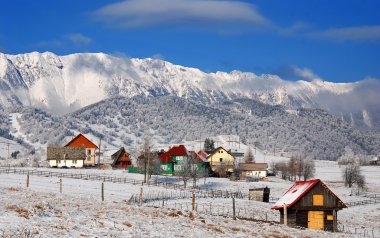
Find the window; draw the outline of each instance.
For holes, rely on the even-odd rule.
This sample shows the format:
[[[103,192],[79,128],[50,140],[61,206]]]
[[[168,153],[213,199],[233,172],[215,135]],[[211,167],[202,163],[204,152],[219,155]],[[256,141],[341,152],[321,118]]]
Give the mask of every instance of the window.
[[[73,160],[73,164],[77,164],[77,160]]]
[[[324,195],[322,195],[317,194],[313,195],[313,206],[322,206],[324,205],[323,196]]]
[[[88,149],[87,151],[87,155],[90,156],[91,156],[91,149]]]
[[[57,164],[60,164],[61,162],[61,160],[57,160]]]
[[[327,215],[327,220],[331,221],[334,220],[333,217],[333,215]]]
[[[223,160],[223,158],[220,158],[219,161],[222,162]]]

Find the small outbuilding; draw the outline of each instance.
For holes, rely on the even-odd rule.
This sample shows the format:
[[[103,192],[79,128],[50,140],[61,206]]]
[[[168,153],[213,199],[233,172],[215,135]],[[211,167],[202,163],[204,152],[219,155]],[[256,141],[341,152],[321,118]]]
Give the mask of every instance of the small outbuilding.
[[[112,161],[113,159],[112,167],[115,168],[122,169],[126,169],[132,165],[130,154],[126,151],[124,147],[121,147],[118,151],[111,155]]]
[[[272,209],[280,211],[281,223],[286,224],[291,227],[303,227],[311,229],[333,231],[337,231],[337,211],[347,207],[320,179],[314,179],[316,180],[304,181],[296,181],[293,185],[276,203],[272,208]]]

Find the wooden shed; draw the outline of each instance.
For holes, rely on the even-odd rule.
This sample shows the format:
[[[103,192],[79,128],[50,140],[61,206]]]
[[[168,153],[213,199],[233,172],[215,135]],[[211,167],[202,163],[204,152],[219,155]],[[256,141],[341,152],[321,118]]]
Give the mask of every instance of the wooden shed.
[[[121,147],[118,151],[111,155],[112,160],[113,160],[112,166],[113,168],[126,169],[132,165],[130,154],[126,151],[124,147]]]
[[[280,211],[281,223],[286,224],[292,227],[303,227],[311,229],[333,231],[337,231],[337,211],[347,207],[320,179],[314,179],[316,180],[304,181],[298,181],[285,193],[283,197],[278,200],[272,209]]]

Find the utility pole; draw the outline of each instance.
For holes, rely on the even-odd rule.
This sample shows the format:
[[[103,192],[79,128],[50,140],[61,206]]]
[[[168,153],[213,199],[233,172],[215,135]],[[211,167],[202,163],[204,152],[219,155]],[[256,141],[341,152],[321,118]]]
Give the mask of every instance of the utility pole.
[[[147,182],[149,186],[150,171],[150,146],[147,154],[147,160],[148,158],[147,165],[148,163],[147,167],[149,168],[147,168],[148,172],[146,173],[148,173],[147,178]]]
[[[100,160],[101,146],[101,137],[100,139],[99,146],[98,151],[99,149],[98,153],[99,151],[98,156],[98,166],[100,169]]]

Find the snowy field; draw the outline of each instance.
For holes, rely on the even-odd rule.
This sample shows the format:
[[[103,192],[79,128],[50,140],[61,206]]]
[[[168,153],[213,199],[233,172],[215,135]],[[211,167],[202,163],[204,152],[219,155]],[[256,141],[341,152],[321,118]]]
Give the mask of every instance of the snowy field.
[[[102,181],[62,178],[62,193],[60,193],[59,177],[30,176],[28,192],[26,188],[26,175],[16,174],[0,174],[0,189],[3,191],[0,196],[0,236],[5,237],[59,237],[327,237],[380,237],[380,203],[351,207],[338,212],[339,225],[357,235],[338,233],[334,234],[326,232],[294,229],[278,224],[279,219],[278,212],[270,209],[272,204],[250,201],[246,199],[236,199],[237,217],[253,218],[249,220],[232,220],[232,198],[216,198],[196,197],[196,203],[197,212],[194,217],[188,213],[191,208],[191,197],[167,199],[163,205],[161,200],[146,202],[141,209],[133,201],[143,187],[143,194],[176,194],[185,192],[162,187],[104,182],[104,202],[101,196]],[[232,182],[227,179],[215,178],[199,179],[199,187],[218,190],[247,192],[251,188],[261,188],[267,186],[271,189],[271,198],[279,198],[290,188],[292,182],[282,180],[271,176],[268,182]],[[352,191],[344,187],[341,175],[341,171],[336,162],[322,161],[316,161],[316,178],[321,178],[345,203],[369,199],[361,195],[352,195]],[[130,174],[123,170],[106,170],[86,169],[64,170],[56,169],[40,168],[35,170],[111,176],[142,181],[143,175],[137,174]],[[362,167],[362,171],[367,180],[368,192],[380,194],[380,188],[378,184],[380,177],[380,167],[369,167]],[[166,180],[180,184],[183,182],[173,177],[152,177],[160,181]]]

